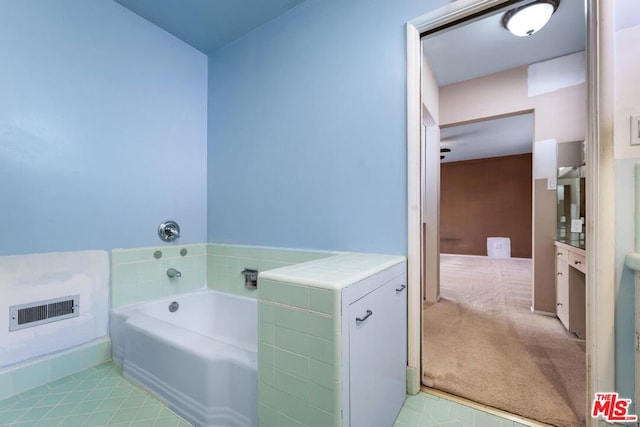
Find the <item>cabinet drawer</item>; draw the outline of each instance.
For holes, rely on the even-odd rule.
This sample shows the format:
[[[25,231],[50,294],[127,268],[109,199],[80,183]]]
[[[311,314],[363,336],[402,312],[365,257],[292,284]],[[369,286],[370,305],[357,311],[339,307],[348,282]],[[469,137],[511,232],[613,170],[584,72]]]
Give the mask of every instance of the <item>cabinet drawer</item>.
[[[557,260],[556,277],[556,313],[558,317],[567,329],[569,329],[569,266],[567,262]]]
[[[573,252],[569,252],[569,265],[584,273],[586,273],[586,260],[584,256],[577,254]]]
[[[568,261],[568,253],[569,253],[567,249],[556,246],[555,248],[556,250],[556,258],[559,260],[564,260],[565,262]]]

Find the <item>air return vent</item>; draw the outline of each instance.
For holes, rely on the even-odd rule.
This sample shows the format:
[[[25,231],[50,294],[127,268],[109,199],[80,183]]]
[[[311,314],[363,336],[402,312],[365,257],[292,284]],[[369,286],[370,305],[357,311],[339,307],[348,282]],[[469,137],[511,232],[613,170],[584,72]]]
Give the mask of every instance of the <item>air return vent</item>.
[[[79,316],[79,295],[70,296],[12,306],[9,307],[10,315],[10,321],[9,330],[12,331]]]

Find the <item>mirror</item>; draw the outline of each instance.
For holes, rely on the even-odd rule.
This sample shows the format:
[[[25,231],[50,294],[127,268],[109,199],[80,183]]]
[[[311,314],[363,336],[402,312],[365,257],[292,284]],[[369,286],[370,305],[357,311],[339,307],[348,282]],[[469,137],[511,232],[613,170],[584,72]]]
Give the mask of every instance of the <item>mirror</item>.
[[[557,190],[557,240],[579,248],[585,249],[585,210],[586,205],[585,200],[585,165],[580,166],[568,167],[562,167],[558,169]]]

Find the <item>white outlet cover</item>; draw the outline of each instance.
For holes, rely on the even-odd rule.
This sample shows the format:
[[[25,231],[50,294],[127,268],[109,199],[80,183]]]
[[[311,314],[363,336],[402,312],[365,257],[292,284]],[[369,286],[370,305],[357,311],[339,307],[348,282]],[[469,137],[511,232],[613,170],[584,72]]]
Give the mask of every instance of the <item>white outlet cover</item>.
[[[547,180],[547,190],[556,190],[557,188],[557,177],[553,176],[554,177],[548,177]]]
[[[571,232],[574,233],[578,233],[582,232],[582,227],[583,223],[581,219],[572,219],[571,222]]]

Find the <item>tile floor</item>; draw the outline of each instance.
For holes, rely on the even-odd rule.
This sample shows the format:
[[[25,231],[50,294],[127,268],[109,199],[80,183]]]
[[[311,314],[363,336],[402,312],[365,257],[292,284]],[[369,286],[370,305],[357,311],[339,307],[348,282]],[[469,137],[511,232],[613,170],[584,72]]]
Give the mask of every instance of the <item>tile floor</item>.
[[[165,407],[161,402],[123,378],[119,367],[109,362],[23,393],[0,401],[0,426],[47,426],[82,427],[86,426],[185,427],[191,425]],[[499,417],[426,393],[422,393],[408,397],[393,427],[520,427],[525,425]]]
[[[109,362],[0,401],[0,426],[18,426],[22,427],[41,426],[51,427],[56,426],[73,427],[96,426],[136,426],[180,427],[191,425],[172,412],[156,399],[122,377],[120,368]]]
[[[525,425],[500,417],[433,395],[422,392],[414,396],[408,396],[396,420],[394,427],[508,427],[520,427]]]

